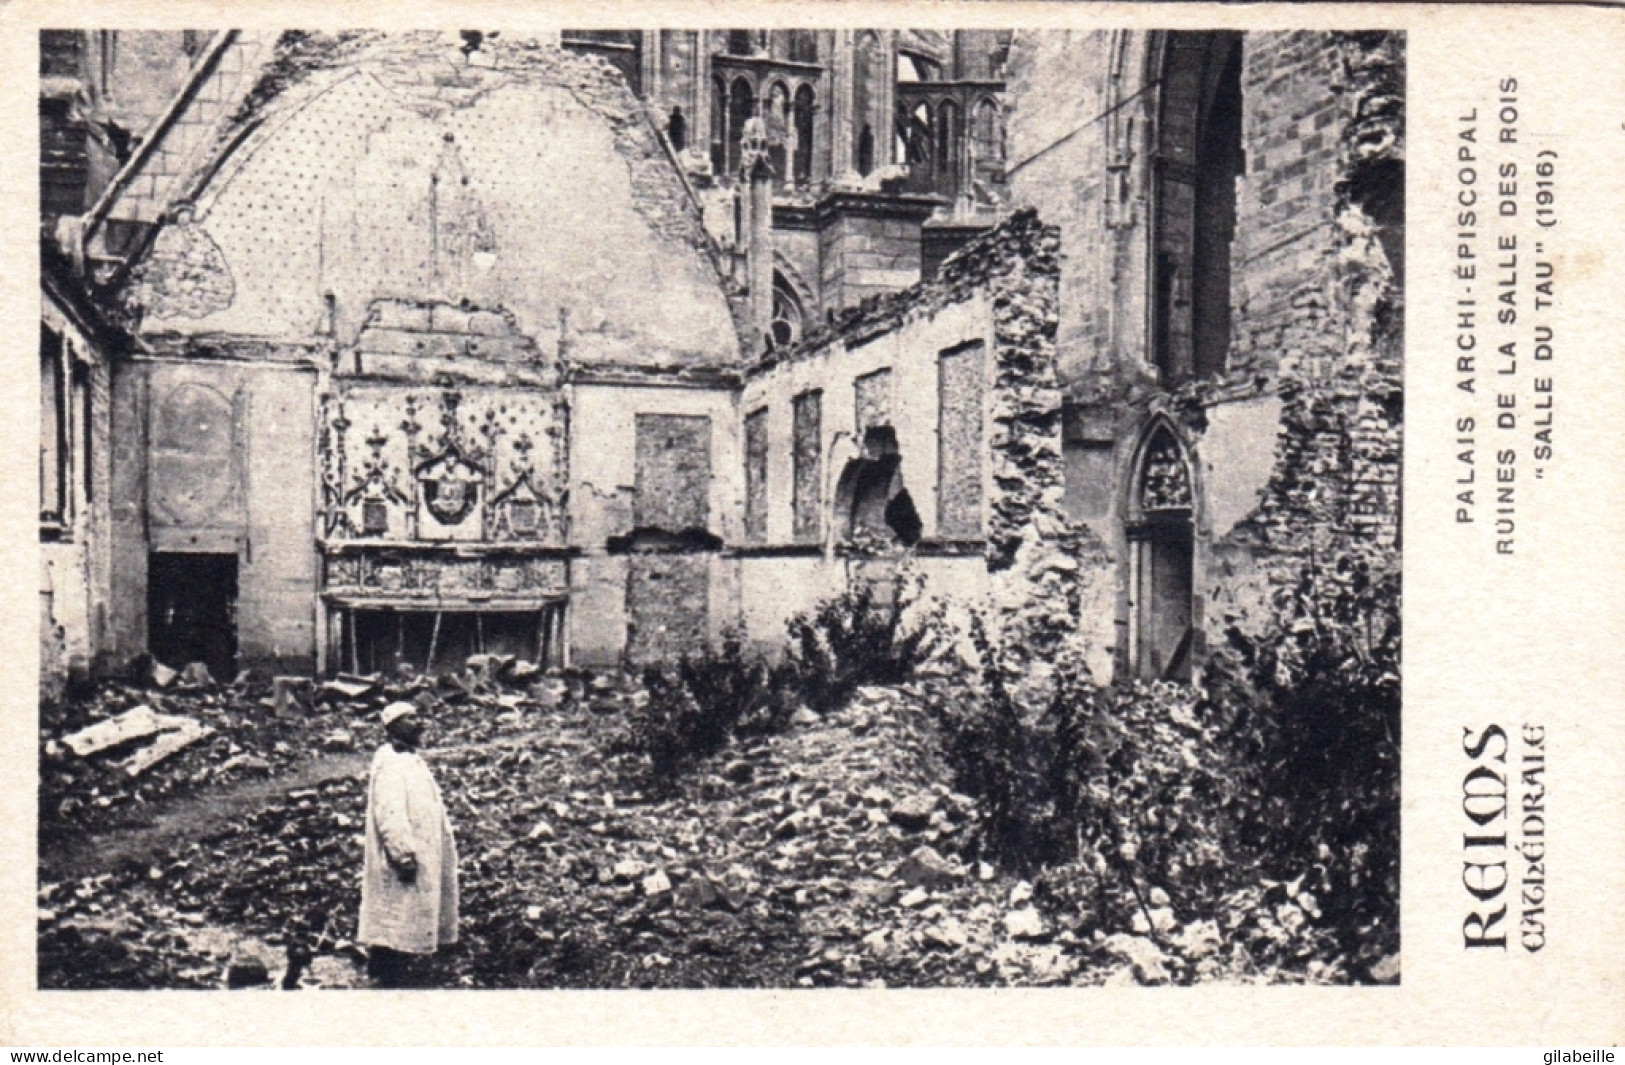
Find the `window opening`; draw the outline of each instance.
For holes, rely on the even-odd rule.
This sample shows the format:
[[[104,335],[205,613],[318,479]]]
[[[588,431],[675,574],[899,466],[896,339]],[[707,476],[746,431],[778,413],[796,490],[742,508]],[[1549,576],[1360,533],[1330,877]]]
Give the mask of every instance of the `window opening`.
[[[80,466],[85,500],[87,504],[94,500],[95,486],[93,454],[94,422],[94,399],[89,368],[75,361],[73,373],[75,389],[79,399],[79,430],[76,450]]]
[[[68,410],[63,368],[63,340],[58,334],[42,326],[40,343],[41,405],[39,476],[41,521],[62,522],[67,519],[66,511],[68,451]]]
[[[897,156],[907,163],[910,169],[910,184],[916,187],[928,186],[934,171],[932,146],[933,130],[932,114],[929,105],[921,101],[909,115],[899,117],[897,132]]]
[[[874,170],[874,154],[875,148],[873,130],[866,122],[862,128],[859,136],[857,158],[857,169],[860,175],[866,176]]]
[[[727,156],[728,96],[725,83],[719,78],[712,79],[711,126],[711,160],[713,171],[719,176],[726,170]]]
[[[1150,356],[1165,388],[1224,372],[1231,338],[1231,252],[1236,226],[1236,184],[1244,174],[1242,74],[1242,35],[1234,32],[1168,33],[1164,46],[1153,187],[1154,221],[1151,293]]]
[[[816,32],[809,30],[791,30],[788,34],[788,58],[793,62],[812,64],[818,61]]]
[[[800,339],[803,326],[803,314],[800,301],[782,273],[775,271],[772,307],[771,339],[776,350],[781,350],[790,346]]]
[[[939,107],[937,116],[936,153],[938,172],[937,191],[951,198],[957,195],[960,181],[962,134],[959,108],[951,101],[944,101]]]
[[[812,177],[813,146],[814,136],[815,94],[811,86],[801,85],[795,94],[793,123],[794,137],[793,176],[797,182],[808,182]]]
[[[686,121],[680,107],[674,106],[668,119],[667,128],[667,136],[672,148],[676,152],[680,153],[687,147],[687,136]]]

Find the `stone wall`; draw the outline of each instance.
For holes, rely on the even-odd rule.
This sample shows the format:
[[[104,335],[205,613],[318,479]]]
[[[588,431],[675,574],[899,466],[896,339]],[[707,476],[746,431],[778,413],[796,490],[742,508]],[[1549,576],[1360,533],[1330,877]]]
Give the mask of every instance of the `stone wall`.
[[[937,202],[916,197],[905,200],[895,196],[852,192],[836,192],[818,205],[820,284],[823,307],[837,311],[854,307],[867,297],[897,291],[917,283],[921,279],[922,257],[921,225]]]
[[[521,333],[547,352],[566,349],[577,363],[729,364],[739,356],[732,319],[696,209],[638,102],[602,61],[501,38],[469,53],[455,33],[341,36],[284,34],[193,189],[137,268],[127,298],[147,332],[219,333],[298,338],[329,331],[343,347],[353,342],[377,299],[404,297],[511,310]]]
[[[146,648],[147,552],[213,552],[239,559],[238,636],[245,665],[308,666],[324,635],[314,548],[319,514],[337,535],[412,540],[404,486],[326,506],[319,488],[333,454],[317,454],[317,427],[331,436],[340,407],[389,417],[385,435],[414,420],[396,401],[519,386],[523,399],[508,407],[471,401],[468,433],[499,432],[489,490],[499,495],[529,462],[539,507],[568,510],[542,516],[543,555],[569,559],[570,641],[582,663],[611,664],[628,648],[654,655],[676,638],[705,640],[737,612],[737,579],[716,548],[738,533],[736,482],[714,476],[713,463],[737,464],[731,388],[740,352],[733,311],[696,206],[638,100],[604,62],[506,35],[472,40],[457,34],[287,33],[266,41],[260,59],[225,51],[219,68],[247,79],[234,90],[211,75],[180,111],[172,133],[114,210],[138,219],[164,208],[170,219],[135,265],[121,305],[164,360],[126,373],[117,410],[119,559],[113,602],[118,647],[126,658]],[[155,445],[149,429],[178,372],[225,396],[226,445],[213,462]],[[204,518],[160,519],[149,536],[150,517],[212,475],[226,487]],[[523,540],[494,494],[474,540]],[[657,446],[639,430],[640,418],[693,435],[695,447]],[[377,457],[398,474],[421,459],[386,441]],[[347,457],[365,468],[372,428],[355,425]],[[185,157],[186,180],[170,184],[170,163]]]
[[[676,381],[580,381],[568,386],[571,410],[570,527],[570,642],[572,662],[596,666],[616,664],[627,654],[652,656],[674,639],[714,639],[739,616],[737,569],[718,549],[742,539],[743,458],[736,423],[740,411],[726,380],[704,388]],[[688,589],[684,595],[666,594],[677,585]]]
[[[1282,363],[1279,384],[1282,431],[1275,464],[1257,510],[1238,526],[1235,537],[1265,560],[1259,585],[1289,583],[1301,566],[1356,551],[1397,569],[1400,545],[1403,408],[1403,288],[1404,39],[1391,33],[1335,34],[1328,64],[1337,110],[1325,127],[1331,226],[1321,286],[1300,285],[1291,296],[1322,322],[1319,343],[1297,342]],[[1233,613],[1238,621],[1258,612],[1242,601]],[[1289,290],[1286,269],[1277,274],[1279,289]]]
[[[57,519],[44,529],[40,545],[40,589],[41,657],[38,665],[43,697],[59,697],[67,682],[82,682],[106,668],[106,591],[109,575],[111,544],[108,458],[112,337],[88,325],[83,306],[60,295],[54,282],[42,294],[42,328],[61,339],[56,354],[64,402],[60,440],[64,450],[52,449],[52,457],[59,462],[63,492]]]
[[[1217,640],[1240,617],[1266,611],[1269,591],[1318,538],[1359,527],[1389,550],[1397,547],[1403,240],[1403,36],[1395,34],[1247,33],[1241,43],[1242,140],[1247,167],[1236,183],[1236,220],[1230,258],[1230,344],[1224,368],[1210,377],[1169,388],[1160,385],[1152,349],[1153,275],[1145,238],[1156,211],[1153,159],[1160,146],[1161,100],[1179,86],[1157,83],[1160,61],[1174,48],[1167,36],[1120,32],[1017,35],[1010,93],[1011,183],[1014,201],[1034,205],[1061,230],[1063,248],[1057,366],[1067,405],[1065,510],[1091,533],[1118,589],[1113,597],[1097,579],[1097,598],[1115,598],[1118,629],[1127,634],[1133,609],[1126,561],[1132,549],[1124,528],[1139,446],[1160,418],[1176,425],[1193,465],[1196,585],[1192,611],[1201,642]],[[1177,47],[1200,48],[1201,38],[1187,34]]]
[[[751,636],[767,645],[781,639],[786,616],[844,588],[857,569],[907,556],[926,581],[926,593],[982,609],[1023,653],[1011,659],[1012,670],[1043,661],[1063,642],[1097,643],[1096,663],[1110,660],[1111,608],[1089,586],[1095,569],[1112,574],[1087,535],[1063,512],[1062,395],[1055,370],[1059,233],[1025,211],[961,250],[932,282],[866,302],[747,377],[743,410],[768,412],[768,553],[741,559],[745,618]],[[921,541],[907,552],[846,541],[839,491],[843,471],[864,460],[863,432],[873,425],[890,429],[897,449],[899,475],[921,520]],[[794,398],[820,390],[827,530],[817,551],[795,546],[794,465]],[[1103,608],[1085,617],[1084,604]]]
[[[259,364],[143,362],[121,367],[115,382],[113,418],[113,555],[110,584],[109,654],[119,665],[148,650],[148,554],[231,556],[237,564],[238,664],[266,671],[311,670],[316,660],[315,471],[315,369],[280,359]],[[189,431],[196,446],[185,448]]]
[[[116,76],[123,94],[111,104],[118,114],[137,124],[131,129],[149,143],[143,163],[116,191],[106,218],[116,223],[157,224],[173,199],[183,195],[229,130],[238,103],[259,77],[262,65],[272,56],[275,34],[258,31],[232,31],[229,38],[215,37],[202,47],[198,60],[203,66],[193,69],[180,50],[180,32],[120,32],[118,36],[119,64],[150,66],[158,71],[158,77],[134,77],[126,70]],[[157,126],[181,91],[190,93],[183,106],[170,117],[168,128]],[[117,238],[109,234],[109,243],[119,245]]]

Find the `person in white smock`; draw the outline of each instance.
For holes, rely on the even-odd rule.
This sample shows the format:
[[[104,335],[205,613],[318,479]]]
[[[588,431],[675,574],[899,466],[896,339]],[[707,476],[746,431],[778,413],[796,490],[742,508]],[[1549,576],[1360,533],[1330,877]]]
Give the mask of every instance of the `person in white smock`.
[[[376,751],[371,767],[367,797],[361,910],[357,939],[368,948],[368,974],[382,986],[399,986],[404,980],[412,956],[432,955],[439,947],[457,942],[459,897],[456,847],[452,827],[438,787],[425,760],[417,752],[424,735],[424,723],[411,703],[397,702],[385,707],[381,715],[388,741]]]

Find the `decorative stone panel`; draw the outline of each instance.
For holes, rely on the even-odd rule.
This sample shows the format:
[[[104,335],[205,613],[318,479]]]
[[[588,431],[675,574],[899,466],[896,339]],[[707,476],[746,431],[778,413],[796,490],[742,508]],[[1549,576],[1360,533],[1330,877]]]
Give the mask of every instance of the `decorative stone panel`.
[[[353,540],[507,542],[562,546],[566,535],[567,412],[562,394],[553,391],[510,388],[417,389],[385,384],[346,382],[323,402],[319,446],[322,462],[322,532],[329,544]]]
[[[444,602],[448,609],[465,602],[515,600],[529,604],[539,599],[564,596],[568,588],[567,563],[560,559],[506,554],[469,558],[434,550],[387,548],[370,548],[328,556],[325,568],[325,588],[330,597],[357,599],[421,600],[426,607]]]

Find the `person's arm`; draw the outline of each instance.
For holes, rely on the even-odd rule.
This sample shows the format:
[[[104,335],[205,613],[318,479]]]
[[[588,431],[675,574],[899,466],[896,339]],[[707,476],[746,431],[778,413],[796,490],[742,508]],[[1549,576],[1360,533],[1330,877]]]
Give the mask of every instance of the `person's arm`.
[[[386,860],[402,880],[411,883],[415,878],[417,863],[414,840],[408,812],[408,783],[399,759],[389,758],[380,765],[374,780],[372,797],[374,821]]]

